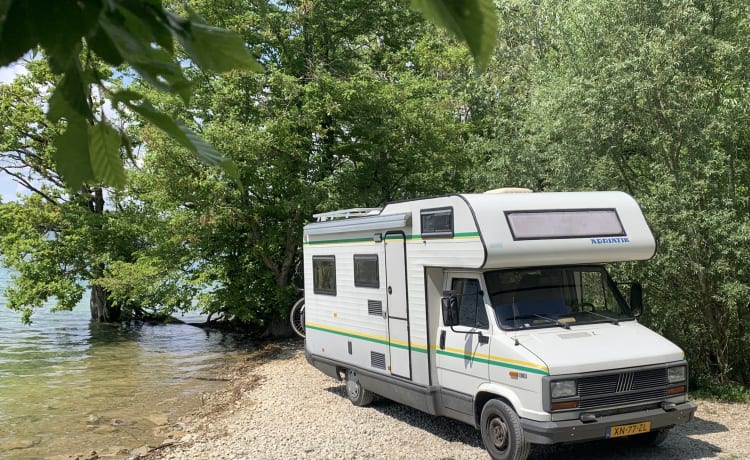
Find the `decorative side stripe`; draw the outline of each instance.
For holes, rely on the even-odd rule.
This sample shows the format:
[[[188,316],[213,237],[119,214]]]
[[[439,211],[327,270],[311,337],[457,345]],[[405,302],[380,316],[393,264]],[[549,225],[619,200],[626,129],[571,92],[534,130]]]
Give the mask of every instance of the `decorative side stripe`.
[[[432,240],[436,241],[443,240],[455,240],[460,239],[464,240],[471,239],[479,239],[479,232],[466,232],[464,233],[455,233],[453,237],[437,238],[432,237],[424,238],[419,234],[413,235],[406,235],[405,238],[410,241]],[[373,237],[368,237],[366,238],[358,238],[338,239],[314,241],[307,241],[302,244],[306,245],[338,244],[372,243],[374,243]],[[401,239],[402,235],[388,235],[385,240]]]
[[[549,371],[547,366],[536,363],[477,353],[473,354],[467,354],[462,350],[450,348],[442,350],[433,345],[429,348],[435,349],[436,353],[444,356],[477,362],[495,366],[504,367],[542,375],[549,375]],[[357,339],[408,350],[409,348],[408,343],[404,341],[393,340],[380,336],[352,331],[345,329],[306,322],[306,328],[318,330],[324,332],[331,333]],[[428,347],[421,344],[411,344],[411,349],[416,352],[427,353]]]
[[[305,327],[326,332],[376,343],[403,349],[408,350],[410,345],[405,341],[395,340],[390,340],[385,337],[357,332],[344,329],[307,322],[306,321]],[[428,349],[423,345],[415,344],[411,344],[411,347],[415,352],[426,353]]]
[[[539,365],[534,363],[487,355],[477,354],[469,355],[461,351],[456,352],[449,349],[442,350],[436,348],[436,353],[442,355],[485,364],[513,369],[543,375],[549,375],[547,366]]]

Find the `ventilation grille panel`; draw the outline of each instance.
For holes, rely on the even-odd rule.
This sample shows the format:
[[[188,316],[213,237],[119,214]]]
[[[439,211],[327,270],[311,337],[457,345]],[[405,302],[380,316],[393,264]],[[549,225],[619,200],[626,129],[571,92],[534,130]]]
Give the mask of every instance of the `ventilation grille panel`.
[[[386,365],[385,354],[372,351],[370,352],[371,356],[371,366],[377,368],[382,369],[386,369]]]
[[[382,316],[383,311],[382,306],[382,302],[377,300],[368,300],[368,314],[371,315]]]

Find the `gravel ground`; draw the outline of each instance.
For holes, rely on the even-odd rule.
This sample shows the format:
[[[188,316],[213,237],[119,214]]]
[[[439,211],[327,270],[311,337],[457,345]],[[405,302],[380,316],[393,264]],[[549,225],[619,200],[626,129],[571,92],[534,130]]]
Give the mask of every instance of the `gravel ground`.
[[[301,341],[271,345],[245,359],[233,372],[228,390],[207,396],[202,410],[179,421],[180,434],[141,458],[156,459],[388,459],[488,459],[482,446],[479,432],[469,426],[446,418],[434,417],[384,399],[377,399],[369,408],[354,407],[345,396],[343,384],[326,376],[305,362]],[[750,405],[698,401],[697,419],[687,425],[675,428],[665,443],[655,448],[636,448],[625,439],[554,447],[534,446],[530,459],[750,459]]]

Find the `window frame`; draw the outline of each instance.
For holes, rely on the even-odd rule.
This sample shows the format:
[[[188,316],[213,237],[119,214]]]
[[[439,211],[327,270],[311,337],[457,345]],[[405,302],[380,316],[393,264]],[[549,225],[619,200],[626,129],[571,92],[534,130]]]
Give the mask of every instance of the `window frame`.
[[[380,288],[380,271],[379,258],[378,254],[353,254],[353,273],[354,287],[373,288]],[[375,282],[364,281],[357,278],[360,273],[358,262],[375,262]]]
[[[473,320],[474,324],[472,325],[461,323],[461,315],[459,312],[459,322],[457,326],[465,327],[473,329],[489,330],[490,326],[490,320],[485,303],[483,287],[480,279],[475,277],[455,276],[451,280],[451,289],[458,298],[459,307],[459,311],[463,310],[465,306],[462,299],[468,294],[459,293],[457,289],[457,282],[461,282],[465,283],[470,282],[475,282],[477,287],[476,293],[471,295],[476,296],[476,300],[474,306]],[[483,313],[482,318],[485,322],[482,324],[478,321],[479,317],[478,312],[481,307]]]
[[[531,210],[522,210],[504,211],[504,215],[513,239],[515,241],[546,240],[588,238],[615,237],[627,237],[622,221],[616,208],[580,208],[576,209],[553,209]],[[519,229],[514,224],[511,216],[518,215],[565,214],[569,214],[602,213],[602,212],[613,213],[619,225],[619,232],[583,232],[571,234],[564,233],[543,235],[519,236]]]
[[[436,238],[453,238],[455,234],[455,218],[453,206],[448,207],[444,207],[424,209],[420,210],[420,222],[421,236],[423,239]],[[442,215],[446,213],[449,217],[449,229],[432,230],[430,231],[425,230],[425,218],[430,216]]]
[[[312,258],[313,284],[313,292],[316,294],[337,296],[337,284],[336,261],[335,255],[314,255]],[[319,273],[315,266],[321,263],[332,263],[332,272],[333,276],[332,283],[332,288],[321,286],[321,281]]]

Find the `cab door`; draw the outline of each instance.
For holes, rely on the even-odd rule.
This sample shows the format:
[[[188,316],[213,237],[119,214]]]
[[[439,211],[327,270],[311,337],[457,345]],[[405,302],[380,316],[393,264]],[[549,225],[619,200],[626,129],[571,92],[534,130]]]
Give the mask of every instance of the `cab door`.
[[[487,312],[487,304],[479,276],[459,273],[447,273],[444,287],[444,291],[452,291],[457,298],[459,309],[459,325],[452,327],[443,326],[442,316],[438,332],[438,343],[436,349],[436,365],[438,382],[440,386],[444,405],[449,408],[469,415],[473,413],[472,400],[478,386],[489,380],[489,340],[491,332]]]

